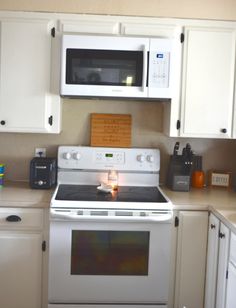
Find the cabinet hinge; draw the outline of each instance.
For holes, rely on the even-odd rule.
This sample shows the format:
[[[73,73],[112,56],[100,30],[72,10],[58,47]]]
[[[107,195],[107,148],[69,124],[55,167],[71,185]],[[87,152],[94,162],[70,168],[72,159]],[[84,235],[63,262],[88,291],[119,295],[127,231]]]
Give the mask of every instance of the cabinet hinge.
[[[177,120],[176,127],[178,129],[180,129],[180,124],[181,124],[180,120]]]
[[[180,42],[183,43],[185,38],[184,33],[181,33],[180,36]]]
[[[43,241],[42,244],[42,251],[46,251],[46,241]]]
[[[53,116],[52,115],[48,118],[48,122],[50,126],[51,125],[52,127],[53,123]]]
[[[174,221],[175,227],[177,227],[179,226],[179,219],[176,215],[175,218],[175,223]]]
[[[228,279],[228,269],[226,272],[226,279]]]
[[[51,30],[51,36],[54,37],[55,37],[56,30],[54,26]]]

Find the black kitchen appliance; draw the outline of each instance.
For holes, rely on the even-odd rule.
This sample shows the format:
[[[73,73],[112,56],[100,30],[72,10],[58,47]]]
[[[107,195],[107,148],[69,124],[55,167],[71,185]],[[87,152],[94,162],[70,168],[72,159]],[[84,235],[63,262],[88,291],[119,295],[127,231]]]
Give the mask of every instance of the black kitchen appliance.
[[[40,189],[47,189],[51,188],[56,185],[57,179],[57,162],[56,158],[42,157],[35,157],[31,160],[30,165],[30,186],[31,188]]]
[[[167,180],[167,186],[171,189],[175,191],[189,191],[190,187],[191,179],[191,174],[193,166],[194,157],[190,144],[187,143],[185,148],[183,148],[182,153],[181,155],[178,154],[179,148],[179,142],[176,142],[175,146],[174,147],[173,155],[170,156],[170,160],[168,169]]]

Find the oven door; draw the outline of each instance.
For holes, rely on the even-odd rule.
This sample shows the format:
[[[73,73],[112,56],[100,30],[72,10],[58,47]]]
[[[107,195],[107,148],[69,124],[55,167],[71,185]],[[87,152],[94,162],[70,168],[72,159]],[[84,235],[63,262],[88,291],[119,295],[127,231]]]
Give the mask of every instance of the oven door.
[[[172,215],[160,219],[148,217],[93,217],[89,218],[69,217],[70,213],[65,212],[62,218],[52,217],[50,224],[49,263],[49,303],[61,303],[116,304],[120,303],[127,304],[166,304],[168,297],[168,283],[170,264],[170,245]]]
[[[94,36],[64,35],[62,39],[62,54],[61,87],[61,95],[66,96],[93,96],[126,97],[147,97],[147,64],[149,45],[149,39],[143,38],[130,38]]]

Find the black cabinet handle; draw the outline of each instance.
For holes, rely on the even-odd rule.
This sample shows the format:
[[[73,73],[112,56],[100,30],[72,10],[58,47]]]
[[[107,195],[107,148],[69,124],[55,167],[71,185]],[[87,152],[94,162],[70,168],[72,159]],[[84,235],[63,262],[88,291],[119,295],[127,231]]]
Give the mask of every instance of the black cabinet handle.
[[[6,217],[6,221],[11,222],[17,222],[21,221],[21,217],[20,217],[17,215],[11,215]]]
[[[1,125],[5,125],[6,123],[6,121],[5,120],[1,120],[0,123]]]
[[[216,225],[215,227],[215,224],[212,224],[210,225],[211,229],[215,229]]]
[[[222,128],[221,131],[223,133],[227,133],[227,129],[226,128]]]

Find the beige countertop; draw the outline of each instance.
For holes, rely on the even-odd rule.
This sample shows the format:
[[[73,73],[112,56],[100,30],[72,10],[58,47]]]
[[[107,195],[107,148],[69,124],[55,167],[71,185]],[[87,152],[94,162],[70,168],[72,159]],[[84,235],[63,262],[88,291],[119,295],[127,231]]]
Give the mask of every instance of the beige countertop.
[[[166,196],[170,199],[173,205],[173,210],[208,210],[215,214],[222,222],[234,232],[236,233],[236,191],[232,190],[228,190],[223,188],[211,188],[195,189],[191,188],[190,192],[180,192],[172,191],[168,188],[162,187],[162,190]]]
[[[47,190],[35,189],[31,189],[28,182],[5,182],[3,187],[0,188],[0,207],[26,207],[45,208],[49,208],[51,198],[53,193],[53,189]]]
[[[236,191],[232,190],[228,190],[223,188],[207,188],[199,189],[193,188],[188,192],[181,192],[173,191],[165,187],[160,187],[166,196],[170,199],[173,204],[174,209],[181,210],[202,210],[206,209],[207,210],[212,207],[219,209],[225,209],[227,208],[236,210]]]
[[[219,188],[214,188],[192,189],[188,192],[180,192],[172,191],[165,187],[161,187],[161,188],[165,195],[169,198],[173,205],[173,210],[210,210],[224,222],[229,227],[236,232],[236,191]],[[50,202],[54,189],[47,190],[35,189],[31,189],[28,182],[5,182],[3,187],[0,188],[0,207],[18,207],[47,208],[50,206]]]

